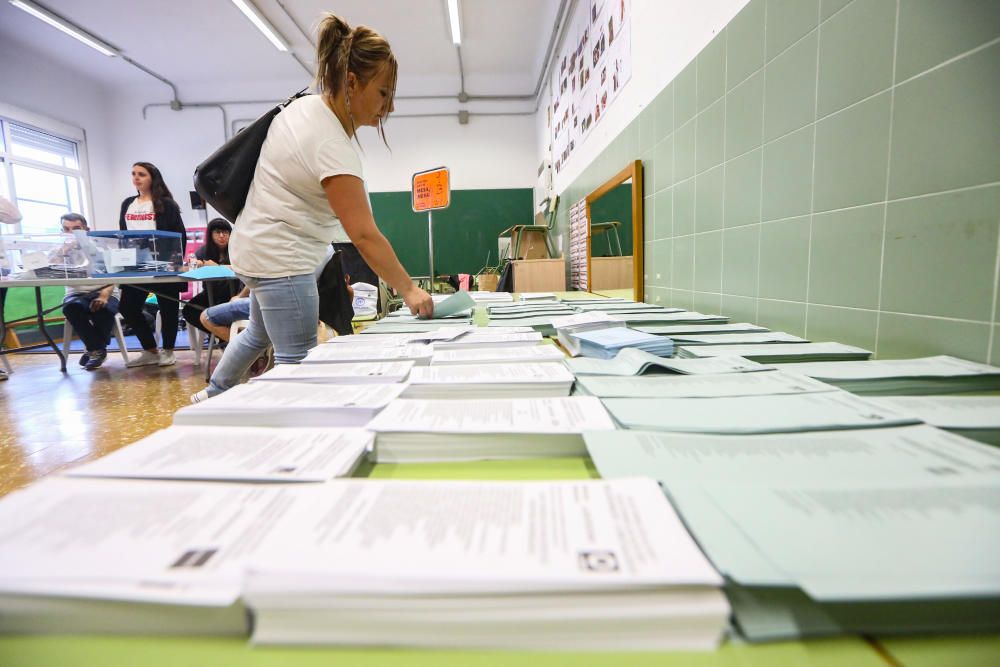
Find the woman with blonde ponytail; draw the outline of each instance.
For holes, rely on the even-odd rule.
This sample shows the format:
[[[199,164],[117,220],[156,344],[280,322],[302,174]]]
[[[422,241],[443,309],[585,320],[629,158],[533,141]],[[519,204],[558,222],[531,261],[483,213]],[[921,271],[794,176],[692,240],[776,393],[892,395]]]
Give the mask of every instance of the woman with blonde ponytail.
[[[412,313],[429,317],[433,311],[432,297],[415,285],[375,223],[366,192],[360,157],[355,146],[357,128],[374,126],[385,142],[383,123],[393,109],[398,64],[387,41],[377,32],[365,26],[350,27],[342,18],[327,13],[319,25],[316,86],[319,93],[297,99],[274,118],[262,148],[245,205],[234,226],[229,247],[231,266],[251,291],[250,326],[228,346],[206,389],[192,396],[193,403],[231,388],[265,349],[273,344],[275,363],[298,363],[317,342],[318,294],[314,273],[325,260],[331,243],[343,248],[351,244],[370,267],[401,295]]]

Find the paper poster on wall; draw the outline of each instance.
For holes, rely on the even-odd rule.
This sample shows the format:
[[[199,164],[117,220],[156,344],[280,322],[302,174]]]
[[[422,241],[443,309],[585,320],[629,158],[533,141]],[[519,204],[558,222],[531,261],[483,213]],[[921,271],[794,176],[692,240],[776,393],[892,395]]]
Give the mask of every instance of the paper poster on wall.
[[[591,0],[579,7],[569,24],[550,79],[552,102],[550,131],[553,164],[558,174],[569,157],[592,130],[630,78],[631,62],[630,0]]]

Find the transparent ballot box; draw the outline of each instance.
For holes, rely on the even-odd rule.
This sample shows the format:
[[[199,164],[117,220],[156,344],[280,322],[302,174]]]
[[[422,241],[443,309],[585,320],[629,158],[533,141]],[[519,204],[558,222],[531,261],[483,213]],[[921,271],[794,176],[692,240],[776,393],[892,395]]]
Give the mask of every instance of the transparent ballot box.
[[[151,274],[175,273],[184,270],[183,259],[182,234],[174,232],[145,231],[95,231],[87,232],[85,237],[80,238],[80,243],[89,258],[93,276],[115,275],[120,276],[129,276]]]
[[[77,238],[69,234],[17,234],[15,235],[0,235],[0,280],[65,279],[90,277],[92,270],[91,260]]]

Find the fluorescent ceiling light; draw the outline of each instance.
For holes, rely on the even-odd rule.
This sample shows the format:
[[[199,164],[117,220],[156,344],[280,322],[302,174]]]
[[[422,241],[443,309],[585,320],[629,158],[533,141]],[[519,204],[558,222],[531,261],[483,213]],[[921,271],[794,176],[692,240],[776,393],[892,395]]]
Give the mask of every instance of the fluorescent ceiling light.
[[[249,0],[232,0],[233,4],[250,20],[279,51],[285,52],[289,52],[289,46],[270,23]]]
[[[448,9],[451,31],[453,42],[456,45],[460,45],[461,41],[461,33],[459,13],[459,0],[448,0]]]
[[[29,0],[10,0],[10,4],[54,27],[61,31],[107,56],[112,57],[118,55],[118,51],[113,47],[98,39],[84,30],[46,9]]]

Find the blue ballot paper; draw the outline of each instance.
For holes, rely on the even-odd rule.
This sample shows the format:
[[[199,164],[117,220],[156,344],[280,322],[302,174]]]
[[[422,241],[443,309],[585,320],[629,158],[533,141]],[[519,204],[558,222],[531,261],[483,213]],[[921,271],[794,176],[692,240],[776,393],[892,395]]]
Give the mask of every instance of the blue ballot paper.
[[[439,319],[457,316],[472,308],[476,304],[467,291],[459,291],[439,302],[435,303],[433,313],[431,319]]]
[[[648,334],[622,327],[611,327],[600,329],[570,334],[580,342],[580,355],[606,359],[614,358],[620,350],[628,347],[637,348],[655,355],[664,357],[671,356],[674,348],[673,341],[667,337]]]
[[[180,276],[189,278],[193,280],[201,280],[217,278],[237,278],[234,272],[229,266],[217,265],[215,266],[205,266],[179,274]]]

